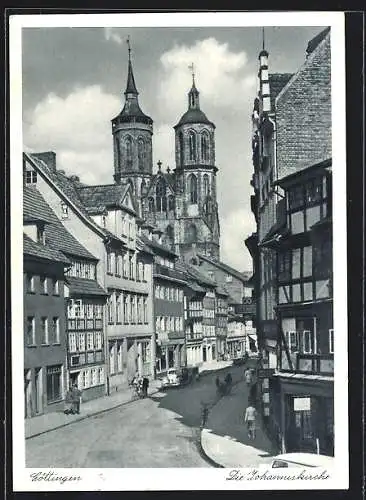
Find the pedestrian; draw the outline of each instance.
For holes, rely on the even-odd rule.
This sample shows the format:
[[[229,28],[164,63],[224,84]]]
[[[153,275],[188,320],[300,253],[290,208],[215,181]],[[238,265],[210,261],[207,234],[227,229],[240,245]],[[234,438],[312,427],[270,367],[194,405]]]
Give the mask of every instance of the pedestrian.
[[[149,380],[147,377],[143,377],[142,385],[143,397],[147,397],[148,394]]]
[[[232,383],[232,377],[230,372],[226,375],[225,380],[225,381],[227,385],[231,385]]]
[[[72,392],[72,413],[80,414],[80,405],[82,394],[82,393],[78,388],[78,387],[76,383],[73,385]]]
[[[247,386],[250,386],[252,382],[252,372],[250,368],[247,368],[244,373],[245,381],[246,379]]]
[[[248,434],[248,438],[252,440],[256,439],[255,438],[256,430],[256,418],[257,412],[253,405],[250,405],[246,408],[244,420],[247,424]]]
[[[65,407],[64,412],[67,416],[68,415],[73,413],[73,404],[72,387],[70,386],[65,396]]]

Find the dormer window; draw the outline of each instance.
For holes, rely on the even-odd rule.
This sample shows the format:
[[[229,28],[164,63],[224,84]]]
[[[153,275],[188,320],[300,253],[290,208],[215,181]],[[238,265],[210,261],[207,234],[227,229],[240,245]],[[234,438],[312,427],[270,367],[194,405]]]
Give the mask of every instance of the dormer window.
[[[37,226],[37,242],[43,245],[45,244],[45,235],[44,228],[41,226]]]
[[[62,202],[61,205],[61,215],[62,219],[65,219],[69,217],[68,205],[66,203]]]
[[[37,172],[33,170],[28,170],[26,171],[25,172],[25,182],[27,185],[30,184],[36,184],[37,182]]]

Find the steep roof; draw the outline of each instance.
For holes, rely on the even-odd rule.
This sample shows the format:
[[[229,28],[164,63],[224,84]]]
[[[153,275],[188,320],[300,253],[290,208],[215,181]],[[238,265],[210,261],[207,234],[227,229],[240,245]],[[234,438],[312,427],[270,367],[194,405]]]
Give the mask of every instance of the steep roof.
[[[247,283],[248,279],[240,272],[236,270],[230,266],[220,261],[216,261],[211,259],[205,255],[201,254],[198,254],[198,257],[203,260],[209,263],[213,266],[225,271],[226,272],[239,280],[244,283]]]
[[[202,110],[198,109],[188,109],[182,116],[179,121],[174,127],[175,128],[176,128],[185,124],[190,124],[201,123],[210,125],[215,128],[215,125],[210,121]]]
[[[330,31],[331,27],[327,27],[319,33],[312,39],[308,42],[308,45],[306,51],[308,55],[312,53],[326,36]]]
[[[23,255],[35,257],[47,260],[51,262],[56,262],[61,263],[68,264],[71,262],[62,253],[52,248],[48,245],[44,245],[40,243],[33,241],[30,237],[23,233]]]
[[[151,240],[146,236],[143,233],[139,236],[143,243],[153,250],[154,253],[168,255],[171,257],[177,257],[177,254],[166,246],[159,243],[153,238]]]
[[[274,111],[275,107],[275,100],[277,96],[280,92],[293,76],[293,73],[271,73],[269,75],[270,97],[271,106],[271,110]]]
[[[109,207],[120,207],[123,199],[128,189],[128,185],[123,185],[111,184],[109,185],[100,185],[82,186],[77,188],[77,192],[81,200],[88,211],[89,212],[93,211],[94,208],[105,209]]]
[[[203,284],[204,286],[213,287],[217,288],[217,283],[196,267],[191,265],[192,264],[184,263],[184,267],[185,267],[188,274],[200,284]]]
[[[28,160],[40,173],[51,181],[51,182],[62,194],[72,204],[87,223],[102,236],[105,238],[114,239],[124,246],[124,242],[115,235],[106,229],[100,226],[91,218],[78,193],[79,185],[75,183],[61,171],[50,169],[45,162],[41,160],[32,154],[23,152],[24,158]]]
[[[95,280],[79,278],[77,277],[71,277],[67,276],[65,280],[68,285],[69,285],[70,293],[80,296],[80,295],[107,296],[108,294]]]
[[[23,204],[25,208],[25,222],[29,221],[36,220],[37,214],[41,213],[43,219],[47,219],[47,223],[45,227],[45,234],[46,244],[56,250],[68,254],[94,260],[99,260],[94,256],[85,248],[81,245],[77,239],[68,232],[51,208],[46,202],[35,186],[27,186],[23,188]]]

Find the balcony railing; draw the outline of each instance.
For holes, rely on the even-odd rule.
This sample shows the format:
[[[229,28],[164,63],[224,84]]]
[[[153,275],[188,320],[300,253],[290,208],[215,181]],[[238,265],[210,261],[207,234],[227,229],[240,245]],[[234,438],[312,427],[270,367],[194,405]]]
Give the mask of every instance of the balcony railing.
[[[289,365],[286,355],[283,351],[282,354],[282,364],[281,371],[301,373],[306,374],[330,376],[334,375],[334,354],[308,354],[296,352],[297,353],[290,353],[290,357],[293,367],[293,371]]]

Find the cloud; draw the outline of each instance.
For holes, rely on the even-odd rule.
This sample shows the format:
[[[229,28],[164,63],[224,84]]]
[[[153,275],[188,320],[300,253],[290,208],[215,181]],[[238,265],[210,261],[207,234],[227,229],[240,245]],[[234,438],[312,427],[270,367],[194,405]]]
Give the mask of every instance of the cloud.
[[[243,240],[255,230],[255,225],[254,218],[249,214],[247,210],[241,208],[231,212],[226,216],[221,218],[220,224],[221,230],[220,242],[221,252],[221,259],[240,271],[252,270],[252,260]]]
[[[106,40],[109,41],[113,41],[120,45],[125,41],[114,29],[115,28],[106,27],[108,28],[104,28],[104,35]]]
[[[113,164],[113,152],[110,119],[118,113],[121,108],[121,102],[115,96],[105,93],[99,85],[76,89],[64,98],[52,93],[39,103],[27,117],[27,124],[24,131],[24,141],[32,151],[41,151],[52,150],[56,152],[58,167],[70,174],[76,174],[89,183],[112,182]]]
[[[175,140],[175,135],[174,130],[170,124],[162,124],[155,128],[153,138],[153,162],[154,160],[153,170],[156,171],[156,164],[159,160],[163,162],[163,171],[168,165],[171,169],[175,168],[175,154],[174,150]]]
[[[193,46],[177,45],[170,50],[162,54],[160,58],[162,69],[159,86],[159,101],[166,114],[166,122],[170,123],[178,118],[187,107],[186,96],[192,82],[189,67],[192,62],[194,63],[197,87],[201,93],[201,99],[205,101],[202,107],[205,111],[211,107],[221,108],[226,107],[235,107],[244,91],[251,90],[255,83],[255,78],[246,73],[247,57],[245,51],[237,52],[230,51],[228,43],[221,44],[213,37],[196,42]]]

